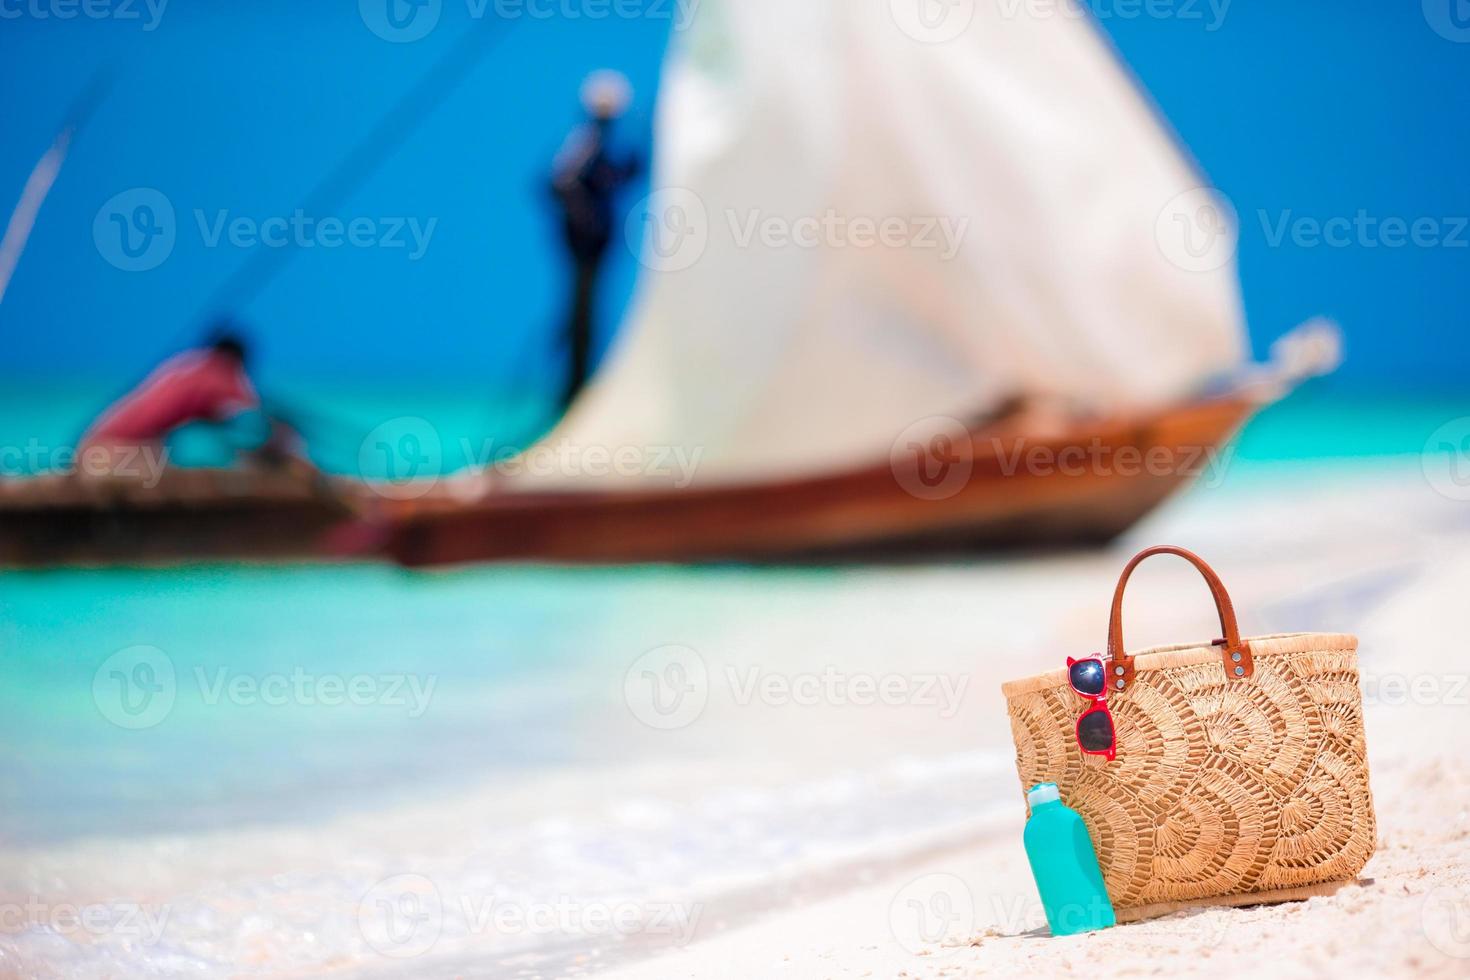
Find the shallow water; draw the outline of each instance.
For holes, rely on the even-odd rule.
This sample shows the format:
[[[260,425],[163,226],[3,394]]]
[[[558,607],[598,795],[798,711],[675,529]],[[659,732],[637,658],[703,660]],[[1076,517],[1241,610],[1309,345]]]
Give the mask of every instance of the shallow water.
[[[570,766],[616,766],[643,745],[638,719],[605,716],[629,666],[642,652],[671,643],[698,644],[751,627],[738,621],[758,606],[775,645],[811,611],[846,617],[862,612],[859,595],[894,577],[923,582],[923,571],[880,574],[836,571],[492,568],[439,574],[413,574],[382,566],[263,567],[210,565],[182,569],[63,571],[9,575],[0,605],[0,641],[10,653],[0,730],[8,747],[0,787],[0,834],[8,844],[36,844],[89,835],[205,829],[249,821],[294,822],[472,780]],[[137,648],[143,652],[124,662],[113,655]]]

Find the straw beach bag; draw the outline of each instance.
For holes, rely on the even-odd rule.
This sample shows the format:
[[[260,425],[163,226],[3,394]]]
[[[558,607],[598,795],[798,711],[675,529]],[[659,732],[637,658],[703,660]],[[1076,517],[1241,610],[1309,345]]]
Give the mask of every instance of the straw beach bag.
[[[1180,548],[1161,546],[1141,551],[1123,570],[1114,593],[1108,633],[1107,704],[1115,724],[1117,756],[1112,762],[1080,751],[1074,728],[1087,703],[1070,688],[1065,668],[1003,685],[1013,731],[1022,792],[1038,782],[1057,782],[1064,802],[1082,815],[1088,827],[1120,922],[1196,905],[1239,905],[1303,898],[1328,892],[1363,869],[1375,846],[1375,819],[1369,788],[1355,637],[1342,634],[1294,633],[1240,639],[1231,600],[1217,575],[1200,558]],[[1133,569],[1150,555],[1167,553],[1186,558],[1203,574],[1216,603],[1224,638],[1213,643],[1159,647],[1127,654],[1123,646],[1121,617],[1124,588]]]

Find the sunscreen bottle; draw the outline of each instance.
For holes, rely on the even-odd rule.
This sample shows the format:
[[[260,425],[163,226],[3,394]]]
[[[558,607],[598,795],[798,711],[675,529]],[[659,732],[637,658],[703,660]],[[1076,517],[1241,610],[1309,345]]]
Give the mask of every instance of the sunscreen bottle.
[[[1026,796],[1032,813],[1024,829],[1024,844],[1050,929],[1054,936],[1064,936],[1112,926],[1117,922],[1093,846],[1082,816],[1061,802],[1056,783],[1046,782],[1032,787]]]

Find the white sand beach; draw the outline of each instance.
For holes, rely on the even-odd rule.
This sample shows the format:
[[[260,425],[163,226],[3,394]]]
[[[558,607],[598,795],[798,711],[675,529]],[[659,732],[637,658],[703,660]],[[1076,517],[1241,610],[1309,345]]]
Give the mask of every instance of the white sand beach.
[[[100,807],[87,833],[0,848],[0,974],[20,976],[305,976],[924,977],[1270,971],[1270,975],[1464,976],[1470,965],[1470,790],[1462,748],[1469,696],[1461,623],[1470,570],[1470,525],[1464,505],[1433,490],[1415,457],[1373,465],[1281,464],[1267,481],[1245,472],[1226,489],[1195,488],[1106,552],[810,573],[730,569],[622,586],[598,620],[575,623],[576,656],[541,650],[534,671],[487,681],[427,652],[463,640],[464,621],[415,653],[440,682],[429,711],[403,732],[423,761],[462,758],[463,777],[428,788],[351,797],[301,784],[248,814],[143,830]],[[1205,554],[1233,591],[1244,635],[1291,630],[1347,631],[1359,635],[1379,850],[1359,879],[1330,896],[1276,907],[1190,911],[1087,936],[1048,937],[1019,839],[1024,815],[1000,684],[1101,647],[1112,583],[1124,559],[1141,545],[1168,541]],[[1128,595],[1128,645],[1135,647],[1214,635],[1208,594],[1182,562],[1141,568]],[[660,717],[630,694],[645,656],[668,646],[697,651],[704,670],[696,713]],[[415,589],[459,593],[483,608],[505,589],[524,589],[524,569],[422,579]],[[247,775],[262,783],[300,771],[323,744],[312,735]],[[176,713],[121,764],[144,766],[191,717]],[[66,908],[94,910],[92,929],[55,916]],[[196,759],[195,778],[226,780],[213,759]],[[570,576],[562,588],[607,591],[602,579]],[[852,682],[896,683],[888,703]],[[475,768],[488,758],[528,760],[506,770]],[[472,726],[492,716],[506,723],[493,734]],[[262,708],[250,724],[279,726]]]

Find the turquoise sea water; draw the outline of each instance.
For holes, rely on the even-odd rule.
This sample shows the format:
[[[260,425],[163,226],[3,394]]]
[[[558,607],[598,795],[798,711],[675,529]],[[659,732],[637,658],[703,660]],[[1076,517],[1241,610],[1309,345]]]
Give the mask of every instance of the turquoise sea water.
[[[178,569],[25,572],[5,575],[0,620],[6,679],[1,695],[0,836],[11,841],[306,817],[353,805],[361,792],[377,797],[455,779],[489,768],[534,766],[586,755],[584,747],[564,744],[561,729],[534,715],[552,702],[518,703],[497,696],[511,683],[535,686],[543,676],[565,673],[622,598],[657,590],[660,575],[488,570],[420,577],[383,566],[271,568],[213,565]],[[114,652],[142,645],[174,672],[175,698],[165,718],[143,729],[127,729],[112,723],[121,706],[104,663]],[[357,702],[314,687],[324,678],[367,685]],[[256,687],[231,689],[240,677]]]

